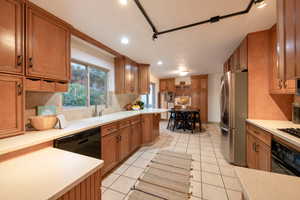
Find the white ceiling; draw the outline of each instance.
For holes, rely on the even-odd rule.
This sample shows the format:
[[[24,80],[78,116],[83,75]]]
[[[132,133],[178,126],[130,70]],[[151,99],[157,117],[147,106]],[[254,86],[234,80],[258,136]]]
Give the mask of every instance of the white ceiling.
[[[260,10],[254,6],[249,14],[223,20],[219,23],[202,25],[164,35],[159,36],[158,40],[154,41],[152,39],[153,32],[138,9],[133,0],[128,0],[129,2],[127,6],[120,5],[119,0],[30,0],[68,22],[78,29],[84,32],[105,44],[139,62],[151,64],[151,70],[155,76],[160,77],[178,76],[177,70],[180,68],[187,70],[192,74],[199,74],[221,72],[223,63],[230,55],[247,33],[265,29],[271,27],[276,21],[276,0],[266,0],[268,6]],[[213,16],[226,14],[242,10],[246,8],[250,0],[141,0],[142,4],[159,31],[207,19]],[[128,36],[130,41],[129,45],[125,46],[120,43],[121,36]],[[157,66],[158,59],[163,61],[163,66]]]

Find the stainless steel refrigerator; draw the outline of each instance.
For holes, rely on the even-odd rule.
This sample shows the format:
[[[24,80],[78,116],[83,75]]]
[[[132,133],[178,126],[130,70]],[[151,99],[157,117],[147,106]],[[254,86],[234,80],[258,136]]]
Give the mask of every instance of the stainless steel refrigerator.
[[[233,164],[241,166],[246,166],[246,128],[245,121],[248,115],[248,72],[238,72],[234,73],[230,72],[226,72],[222,78],[221,83],[221,107],[221,121],[220,126],[222,134],[221,146],[221,150],[223,154],[227,161]]]

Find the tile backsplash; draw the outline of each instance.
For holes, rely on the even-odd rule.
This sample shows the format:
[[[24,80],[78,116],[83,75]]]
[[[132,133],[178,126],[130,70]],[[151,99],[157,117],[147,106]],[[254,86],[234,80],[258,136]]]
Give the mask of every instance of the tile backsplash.
[[[92,117],[95,109],[94,105],[90,107],[74,108],[66,108],[62,106],[62,93],[48,93],[30,92],[26,92],[25,116],[26,124],[29,123],[28,119],[32,116],[36,116],[36,107],[39,106],[52,105],[57,106],[57,113],[62,114],[66,117],[67,120],[77,120],[85,118]],[[113,92],[108,92],[108,101],[106,107],[102,108],[98,108],[98,112],[103,109],[103,114],[107,114],[124,110],[124,106],[127,104],[132,103],[139,99],[139,95],[125,94],[116,94]]]

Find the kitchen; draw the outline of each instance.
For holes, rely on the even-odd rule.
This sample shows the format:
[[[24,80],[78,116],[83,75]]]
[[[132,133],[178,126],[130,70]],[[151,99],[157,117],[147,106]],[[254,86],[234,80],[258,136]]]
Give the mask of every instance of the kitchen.
[[[81,2],[28,0],[0,0],[0,73],[1,101],[0,116],[0,199],[166,199],[218,200],[251,199],[298,199],[300,145],[299,132],[300,124],[298,72],[300,54],[299,15],[300,3],[296,0],[251,0],[244,2],[221,3],[217,6],[213,2],[176,2],[168,12],[170,16],[164,12],[171,2],[161,3],[161,8],[157,10],[157,3],[140,0],[130,1],[122,0],[97,2],[92,0],[84,6]],[[211,18],[206,22],[180,27],[198,19],[203,20],[216,14],[223,15]],[[167,22],[179,27],[173,30],[159,31]],[[201,15],[194,7],[203,5],[202,10],[209,9]],[[180,7],[186,9],[181,15],[175,15]],[[188,40],[200,34],[201,38]],[[222,30],[223,36],[216,35]],[[110,16],[115,12],[116,18]]]

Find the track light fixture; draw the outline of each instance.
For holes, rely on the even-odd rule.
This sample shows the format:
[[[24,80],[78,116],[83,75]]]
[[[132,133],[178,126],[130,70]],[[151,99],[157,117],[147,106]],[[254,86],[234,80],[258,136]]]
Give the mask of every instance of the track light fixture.
[[[158,36],[164,34],[180,30],[185,29],[196,26],[208,23],[215,23],[220,21],[220,20],[236,16],[241,15],[248,14],[251,9],[254,3],[258,5],[261,4],[264,4],[258,7],[261,8],[265,6],[266,5],[264,1],[265,0],[250,0],[250,2],[245,10],[240,11],[233,13],[221,16],[215,16],[210,18],[210,19],[203,21],[174,28],[162,31],[158,31],[143,7],[140,2],[140,0],[134,0],[137,6],[141,12],[152,29],[153,33],[152,39],[154,40],[158,39]]]

